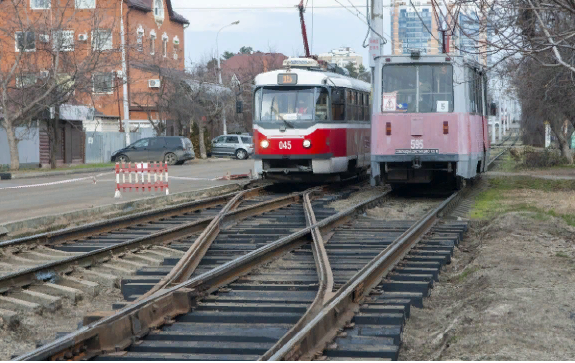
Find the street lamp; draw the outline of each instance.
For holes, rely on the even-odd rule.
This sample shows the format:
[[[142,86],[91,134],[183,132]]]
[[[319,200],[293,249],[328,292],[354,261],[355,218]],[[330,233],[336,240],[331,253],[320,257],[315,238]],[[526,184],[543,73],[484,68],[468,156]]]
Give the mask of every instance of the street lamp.
[[[241,22],[238,20],[221,28],[217,33],[216,40],[217,63],[218,69],[218,80],[220,85],[223,85],[221,71],[220,62],[220,58],[218,41],[219,33],[224,29],[230,26],[235,25],[237,25]],[[225,108],[222,109],[223,127],[223,134],[227,136],[227,128],[226,123]]]

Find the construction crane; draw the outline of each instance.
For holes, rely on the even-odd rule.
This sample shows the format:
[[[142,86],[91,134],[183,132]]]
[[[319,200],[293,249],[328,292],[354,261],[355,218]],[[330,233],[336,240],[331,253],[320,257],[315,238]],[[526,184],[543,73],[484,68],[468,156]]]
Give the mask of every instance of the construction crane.
[[[305,22],[304,15],[305,9],[303,4],[304,0],[301,0],[300,4],[297,6],[299,11],[300,16],[300,20],[302,32],[303,39],[304,43],[305,55],[306,58],[312,58],[311,54],[310,53]]]

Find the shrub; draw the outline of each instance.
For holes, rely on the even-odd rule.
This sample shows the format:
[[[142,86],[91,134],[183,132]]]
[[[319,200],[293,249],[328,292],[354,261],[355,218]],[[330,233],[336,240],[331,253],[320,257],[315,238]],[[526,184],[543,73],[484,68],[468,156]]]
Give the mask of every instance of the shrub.
[[[529,168],[550,167],[559,165],[566,164],[565,158],[561,156],[559,152],[555,150],[546,149],[542,151],[528,150],[530,151],[524,150],[524,166]]]

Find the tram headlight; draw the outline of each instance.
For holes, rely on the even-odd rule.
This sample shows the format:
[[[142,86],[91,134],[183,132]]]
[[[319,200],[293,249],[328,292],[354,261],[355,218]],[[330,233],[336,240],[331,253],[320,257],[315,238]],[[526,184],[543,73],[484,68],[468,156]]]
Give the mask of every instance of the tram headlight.
[[[306,139],[306,140],[303,141],[303,147],[306,148],[310,148],[311,146],[311,141]]]
[[[268,148],[270,144],[268,140],[263,140],[260,142],[260,146],[264,149]]]

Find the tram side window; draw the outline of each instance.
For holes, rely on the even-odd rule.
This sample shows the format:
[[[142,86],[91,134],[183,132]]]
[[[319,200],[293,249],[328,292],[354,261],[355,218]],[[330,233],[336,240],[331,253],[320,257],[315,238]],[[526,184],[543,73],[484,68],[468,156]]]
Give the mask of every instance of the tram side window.
[[[347,89],[346,92],[346,120],[354,120],[355,118],[355,107],[353,97],[353,91]]]
[[[364,121],[370,121],[371,110],[370,103],[370,96],[368,93],[364,93],[363,95],[364,103]]]
[[[482,93],[483,95],[482,89],[481,74],[478,72],[476,72],[475,80],[476,88],[476,97],[477,113],[479,114],[483,114],[483,106]]]
[[[316,99],[315,116],[315,120],[322,121],[328,119],[328,93],[325,88],[316,89]]]
[[[341,88],[334,88],[332,91],[332,110],[333,120],[340,121],[345,120],[345,90]]]
[[[364,104],[364,94],[361,92],[357,92],[358,106],[358,117],[357,119],[361,121],[364,120],[364,111],[365,113]]]
[[[474,70],[472,68],[468,68],[468,76],[467,78],[469,94],[470,109],[469,112],[473,113],[477,113],[476,92],[476,79]]]

